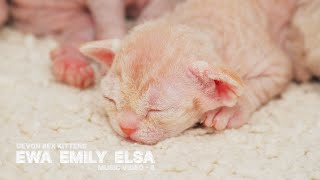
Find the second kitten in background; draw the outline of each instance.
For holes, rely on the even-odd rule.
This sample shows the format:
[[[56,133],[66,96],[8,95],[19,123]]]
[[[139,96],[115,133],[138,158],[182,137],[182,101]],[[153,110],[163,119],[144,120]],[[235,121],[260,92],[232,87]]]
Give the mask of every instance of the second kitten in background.
[[[128,29],[126,23],[126,16],[133,16],[139,23],[149,19],[158,17],[167,12],[171,11],[177,2],[182,0],[89,0],[70,0],[66,1],[46,0],[13,0],[11,6],[11,10],[14,26],[24,32],[31,33],[38,35],[53,35],[60,43],[59,47],[52,51],[51,56],[53,73],[58,81],[80,88],[86,88],[94,84],[98,72],[94,72],[93,68],[87,58],[81,55],[78,50],[79,45],[84,42],[99,39],[123,38],[126,34]]]

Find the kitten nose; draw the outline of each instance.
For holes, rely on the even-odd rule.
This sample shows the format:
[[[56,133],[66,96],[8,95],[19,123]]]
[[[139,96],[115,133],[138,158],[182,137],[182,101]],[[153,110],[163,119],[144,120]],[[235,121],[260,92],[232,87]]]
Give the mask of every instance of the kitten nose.
[[[120,124],[120,127],[123,133],[124,133],[129,136],[134,133],[137,129],[135,128],[130,128],[122,127]]]
[[[135,132],[138,128],[140,122],[139,117],[136,113],[132,112],[124,112],[123,115],[122,120],[121,120],[119,125],[123,133],[124,133],[129,136]]]

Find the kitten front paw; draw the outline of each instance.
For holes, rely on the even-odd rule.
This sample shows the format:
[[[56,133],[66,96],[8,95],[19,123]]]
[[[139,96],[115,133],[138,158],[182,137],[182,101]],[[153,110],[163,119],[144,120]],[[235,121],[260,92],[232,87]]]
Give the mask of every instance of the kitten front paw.
[[[53,73],[57,80],[64,83],[80,88],[86,88],[90,86],[95,83],[94,82],[95,78],[94,71],[87,59],[78,52],[75,49],[62,47],[57,49],[51,53],[51,57],[53,61]]]
[[[222,107],[216,110],[210,111],[207,114],[205,119],[203,123],[206,127],[212,127],[216,129],[217,130],[223,130],[227,128],[238,128],[240,127],[248,121],[250,113],[245,109],[247,107],[243,107],[239,105],[237,105],[233,107]]]

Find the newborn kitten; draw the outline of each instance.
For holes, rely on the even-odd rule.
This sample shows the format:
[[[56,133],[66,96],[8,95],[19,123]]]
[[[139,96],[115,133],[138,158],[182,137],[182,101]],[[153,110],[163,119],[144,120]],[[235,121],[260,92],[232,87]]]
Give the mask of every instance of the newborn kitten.
[[[78,50],[80,44],[87,41],[91,41],[97,39],[123,38],[127,31],[125,16],[127,15],[136,18],[142,13],[141,19],[148,19],[157,17],[172,9],[173,5],[172,0],[12,0],[12,14],[15,27],[25,32],[33,33],[37,35],[46,35],[50,34],[55,36],[58,40],[60,44],[58,48],[52,51],[51,58],[53,61],[53,72],[57,80],[80,88],[85,88],[91,86],[95,80],[95,74],[90,63]],[[145,7],[149,12],[143,12]],[[156,5],[164,8],[159,9]],[[0,21],[2,12],[0,10]]]
[[[114,61],[109,72],[102,82],[103,94],[107,104],[106,108],[112,128],[120,135],[141,143],[153,144],[171,136],[175,136],[199,122],[206,126],[221,130],[228,128],[236,128],[246,123],[251,114],[258,108],[283,90],[291,79],[291,63],[283,50],[283,44],[290,19],[294,11],[295,0],[247,0],[243,1],[235,0],[189,0],[180,6],[171,14],[160,19],[146,23],[137,27],[121,42],[117,40],[110,40],[88,43],[81,47],[81,51],[89,57],[109,65]]]

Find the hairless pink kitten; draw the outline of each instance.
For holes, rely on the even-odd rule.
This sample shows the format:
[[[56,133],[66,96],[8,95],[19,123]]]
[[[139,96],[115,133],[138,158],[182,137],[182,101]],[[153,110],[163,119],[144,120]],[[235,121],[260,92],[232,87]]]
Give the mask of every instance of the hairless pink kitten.
[[[53,72],[55,76],[59,81],[81,88],[85,88],[93,84],[95,79],[95,74],[92,67],[87,59],[78,52],[78,47],[81,43],[95,39],[114,38],[123,38],[127,31],[125,20],[125,16],[139,16],[140,13],[139,21],[157,17],[173,8],[174,4],[172,0],[13,0],[11,9],[15,27],[27,32],[34,33],[38,35],[44,35],[51,34],[57,37],[61,45],[50,54],[53,61]]]
[[[237,128],[244,124],[255,110],[281,92],[292,78],[292,71],[291,62],[283,49],[290,26],[289,22],[295,10],[296,0],[290,0],[193,0],[189,0],[177,8],[172,14],[136,27],[122,42],[118,40],[109,40],[87,43],[81,47],[81,51],[89,57],[106,64],[107,67],[113,61],[109,72],[102,82],[103,93],[107,104],[106,108],[112,128],[120,135],[141,143],[153,144],[171,136],[175,136],[199,122],[206,126],[221,130],[228,128]]]

